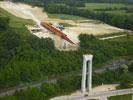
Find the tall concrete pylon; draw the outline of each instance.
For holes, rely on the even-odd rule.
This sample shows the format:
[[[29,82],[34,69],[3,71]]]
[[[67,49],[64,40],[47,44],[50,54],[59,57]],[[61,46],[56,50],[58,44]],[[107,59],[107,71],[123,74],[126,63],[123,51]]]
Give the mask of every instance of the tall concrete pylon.
[[[88,91],[89,93],[91,91],[92,87],[92,63],[93,55],[83,55],[83,63],[82,76],[81,90],[83,93],[84,93]],[[87,74],[88,72],[88,76],[87,78]]]

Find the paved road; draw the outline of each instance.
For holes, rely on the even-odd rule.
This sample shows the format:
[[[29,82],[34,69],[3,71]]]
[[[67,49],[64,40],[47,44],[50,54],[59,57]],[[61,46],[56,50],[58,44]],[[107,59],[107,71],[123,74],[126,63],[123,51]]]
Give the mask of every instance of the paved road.
[[[25,88],[32,87],[39,87],[44,83],[55,83],[56,82],[58,78],[53,78],[55,79],[50,79],[46,81],[47,80],[43,80],[30,83],[17,86],[7,89],[4,90],[0,90],[0,96],[10,95],[14,94],[16,90],[27,89]],[[105,71],[107,67],[108,68],[110,69],[114,69],[119,68],[117,66],[124,64],[131,63],[123,59],[121,59],[116,61],[115,61],[112,63],[106,66],[104,67],[106,68],[103,68],[97,69],[93,72],[100,73],[101,73]],[[66,75],[69,75],[74,74],[72,73],[79,75],[77,74],[82,75],[78,73],[82,73],[82,71],[77,72],[76,70],[76,72],[67,73],[66,72],[64,76],[64,74],[60,76],[62,77],[66,77]]]
[[[127,36],[127,34],[123,34],[121,35],[109,36],[107,37],[99,38],[99,40],[105,40],[112,39],[116,38],[123,37]],[[128,35],[133,35],[133,31],[128,30],[126,33],[128,33]]]
[[[0,90],[0,97],[6,96],[7,95],[11,95],[15,93],[15,91],[28,88],[29,87],[39,87],[44,83],[55,83],[58,81],[56,79],[52,79],[50,80],[46,80],[38,81],[34,82],[21,85],[13,87],[8,89],[2,90]]]
[[[116,38],[127,36],[125,33],[124,35],[120,35],[112,36],[101,38],[99,39],[102,40],[106,40]]]
[[[106,100],[106,97],[114,96],[121,95],[129,94],[133,94],[133,89],[124,89],[122,90],[109,91],[105,92],[93,92],[88,94],[88,96],[81,95],[79,96],[66,96],[56,97],[49,100],[81,100],[94,99]]]

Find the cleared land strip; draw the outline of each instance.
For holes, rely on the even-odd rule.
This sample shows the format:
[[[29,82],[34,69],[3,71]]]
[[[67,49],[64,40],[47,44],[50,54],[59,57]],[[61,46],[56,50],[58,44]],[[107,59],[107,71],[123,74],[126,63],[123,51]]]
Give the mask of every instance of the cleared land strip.
[[[126,34],[119,35],[109,36],[101,38],[98,39],[101,40],[105,40],[117,38],[124,37],[130,35],[128,36],[133,36],[133,31],[127,31]]]
[[[127,36],[126,34],[122,35],[119,35],[106,37],[104,38],[100,38],[100,40],[106,40],[116,38]]]
[[[40,87],[42,84],[47,83],[56,83],[57,79],[53,79],[49,80],[43,80],[34,82],[21,85],[13,87],[8,89],[2,90],[0,90],[0,97],[2,97],[8,95],[13,95],[17,90],[26,89],[29,87]]]

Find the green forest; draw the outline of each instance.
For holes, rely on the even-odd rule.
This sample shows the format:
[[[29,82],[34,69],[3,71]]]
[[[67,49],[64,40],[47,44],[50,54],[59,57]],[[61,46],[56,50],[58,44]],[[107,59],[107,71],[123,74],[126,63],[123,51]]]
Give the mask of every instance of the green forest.
[[[132,0],[77,0],[77,2],[79,2],[82,3],[80,2],[85,3],[132,3]],[[21,2],[25,2],[29,3],[33,2],[34,3],[39,2],[37,3],[44,2],[49,2],[62,3],[68,3],[72,2],[73,4],[74,0],[12,0],[18,2],[18,1]],[[76,2],[75,4],[77,4]]]
[[[129,60],[133,59],[133,36],[128,35],[128,33],[126,37],[116,39],[106,40],[102,41],[98,39],[98,37],[91,35],[83,34],[79,36],[80,43],[77,51],[60,51],[55,48],[53,39],[47,38],[39,38],[31,34],[25,27],[25,23],[32,24],[27,20],[18,19],[13,16],[9,16],[9,14],[5,13],[0,13],[0,90],[7,89],[18,85],[40,80],[48,80],[54,78],[58,79],[56,83],[43,84],[40,88],[29,88],[25,90],[16,91],[14,95],[0,98],[0,100],[47,100],[52,97],[58,96],[59,95],[68,94],[80,88],[81,75],[73,73],[82,71],[82,58],[83,54],[94,54],[93,67],[95,69],[102,67],[113,59],[122,58]],[[66,3],[65,5],[61,5],[53,4],[53,0],[46,1],[48,0],[34,0],[38,6],[43,6],[47,12],[52,13],[61,13],[66,14],[75,15],[87,18],[97,19],[109,24],[122,28],[129,29],[133,30],[133,21],[132,16],[128,15],[127,16],[117,15],[113,15],[105,12],[99,13],[84,9],[79,9],[78,7],[84,6],[84,3],[89,2],[93,2],[92,0],[87,0],[79,1],[73,5],[77,7],[71,7],[73,4],[73,0],[68,1],[64,0],[55,0],[55,2],[60,3]],[[129,84],[133,82],[133,77],[132,79],[133,71],[133,63],[128,64],[120,66],[117,70],[111,70],[107,69],[104,73],[93,73],[93,85],[95,86],[99,85],[103,83],[105,84],[112,83],[120,83],[120,86],[117,88],[129,88],[130,86]],[[129,0],[98,0],[100,1],[95,0],[94,2],[128,3],[132,1]],[[22,0],[21,2],[31,3],[32,0]],[[41,2],[45,2],[44,5],[40,4]],[[79,5],[78,3],[79,2],[83,5]],[[12,22],[15,25],[11,25]],[[3,11],[0,9],[1,12]]]
[[[96,56],[94,56],[94,65],[95,67],[108,61],[112,59],[117,56],[132,56],[133,54],[132,49],[133,51],[133,41],[132,37],[128,37],[128,39],[124,39],[120,41],[102,41],[98,40],[95,36],[91,35],[80,35],[79,38],[81,42],[80,43],[80,47],[78,51],[68,51],[70,52],[60,51],[56,50],[54,46],[54,42],[50,39],[49,38],[45,39],[40,39],[35,36],[31,35],[30,35],[26,37],[22,36],[14,30],[10,28],[8,24],[10,20],[9,18],[4,17],[0,17],[2,22],[1,21],[0,27],[1,25],[0,44],[0,58],[1,56],[0,63],[1,67],[0,68],[0,79],[2,84],[0,84],[0,88],[5,88],[15,83],[22,81],[29,81],[36,80],[40,78],[47,77],[51,75],[59,75],[57,74],[73,71],[77,71],[81,70],[82,62],[82,55],[86,53],[91,53]]]
[[[128,56],[126,57],[132,58],[133,52],[132,53],[133,47],[133,38],[132,36],[128,36],[125,38],[118,41],[117,40],[103,41],[98,40],[95,36],[91,35],[81,35],[79,36],[80,42],[80,46],[78,51],[58,51],[54,46],[54,42],[50,39],[49,38],[45,39],[42,38],[40,39],[33,35],[22,35],[14,29],[9,27],[10,18],[6,17],[0,17],[0,25],[1,29],[0,36],[0,81],[0,89],[5,88],[13,86],[20,83],[21,82],[28,82],[30,81],[43,79],[52,76],[60,75],[61,73],[65,73],[75,71],[80,71],[82,68],[82,55],[87,53],[88,54],[90,53],[94,55],[94,67],[99,67],[103,65],[110,60],[116,57],[123,57]]]

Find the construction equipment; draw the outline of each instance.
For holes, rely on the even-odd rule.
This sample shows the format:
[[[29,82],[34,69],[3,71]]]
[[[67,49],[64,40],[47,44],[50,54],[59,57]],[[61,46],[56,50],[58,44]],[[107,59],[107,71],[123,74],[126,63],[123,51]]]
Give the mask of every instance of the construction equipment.
[[[50,31],[54,33],[60,37],[64,39],[70,43],[72,44],[76,44],[75,43],[71,41],[73,40],[70,40],[67,36],[67,35],[57,28],[51,23],[41,22],[41,25]]]

